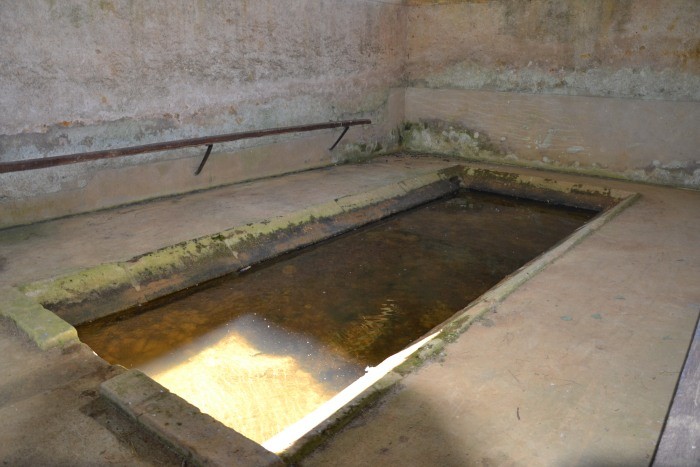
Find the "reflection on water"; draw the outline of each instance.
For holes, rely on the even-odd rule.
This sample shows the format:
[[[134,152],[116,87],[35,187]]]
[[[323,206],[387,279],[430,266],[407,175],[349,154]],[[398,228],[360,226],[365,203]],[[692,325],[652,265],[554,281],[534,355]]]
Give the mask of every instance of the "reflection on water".
[[[143,365],[139,368],[160,383],[195,405],[204,412],[216,415],[217,419],[230,427],[243,427],[242,433],[260,441],[264,441],[299,419],[301,415],[311,412],[361,375],[363,371],[355,365],[350,365],[307,338],[288,333],[275,325],[251,315],[243,315],[170,353]],[[275,417],[268,417],[265,413],[274,413]]]
[[[262,442],[323,403],[363,373],[365,366],[374,366],[393,353],[399,351],[454,314],[506,276],[590,219],[594,212],[568,209],[481,193],[464,192],[449,200],[442,200],[282,258],[255,266],[245,274],[229,276],[212,282],[186,296],[152,306],[146,306],[79,327],[80,338],[106,360],[132,368],[138,368],[174,392],[251,439]]]

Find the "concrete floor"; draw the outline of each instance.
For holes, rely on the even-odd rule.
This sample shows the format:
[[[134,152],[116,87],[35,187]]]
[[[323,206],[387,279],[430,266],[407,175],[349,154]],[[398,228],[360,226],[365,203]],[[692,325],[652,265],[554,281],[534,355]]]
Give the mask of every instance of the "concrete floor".
[[[405,378],[386,398],[363,414],[302,463],[316,465],[643,465],[651,459],[700,308],[700,192],[550,174],[546,176],[616,187],[643,194],[637,202],[517,290],[489,314],[446,347],[443,355]],[[173,243],[274,216],[453,164],[442,159],[393,157],[359,165],[337,167],[244,184],[112,210],[0,231],[0,288],[54,276],[110,261],[123,260]],[[8,322],[0,321],[0,460],[7,464],[124,464],[180,464],[180,459],[96,398],[98,383],[110,376],[111,369],[85,346],[40,352]]]

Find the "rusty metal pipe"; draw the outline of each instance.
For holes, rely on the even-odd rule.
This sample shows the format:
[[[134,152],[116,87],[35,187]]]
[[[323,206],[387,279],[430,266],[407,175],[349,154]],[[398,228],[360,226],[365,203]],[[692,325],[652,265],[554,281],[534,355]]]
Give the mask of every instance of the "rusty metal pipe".
[[[353,120],[303,125],[235,133],[186,139],[121,148],[34,159],[6,162],[0,162],[0,173],[5,173],[46,168],[63,165],[148,153],[204,145],[209,145],[245,139],[257,138],[287,133],[294,133],[371,124],[371,120],[365,119]]]

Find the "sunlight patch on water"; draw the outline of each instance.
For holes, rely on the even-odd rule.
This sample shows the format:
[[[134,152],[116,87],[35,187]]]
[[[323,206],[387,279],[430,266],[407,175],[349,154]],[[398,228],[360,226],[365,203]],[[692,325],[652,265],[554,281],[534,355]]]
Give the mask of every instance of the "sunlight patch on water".
[[[273,452],[279,453],[290,447],[299,439],[319,425],[381,379],[395,368],[405,361],[411,355],[438,335],[442,331],[438,330],[399,352],[389,357],[375,367],[366,367],[366,374],[312,412],[295,423],[288,426],[271,438],[261,444],[267,449]]]
[[[334,356],[326,353],[306,337],[295,335],[249,315],[237,319],[160,358],[141,366],[144,373],[197,407],[245,436],[258,442],[263,442],[288,426],[293,424],[337,394],[336,385],[319,379],[310,372],[309,358],[323,361],[325,365],[344,368],[344,364]],[[267,343],[255,342],[260,334],[267,334]],[[353,372],[348,382],[356,378],[358,372]]]

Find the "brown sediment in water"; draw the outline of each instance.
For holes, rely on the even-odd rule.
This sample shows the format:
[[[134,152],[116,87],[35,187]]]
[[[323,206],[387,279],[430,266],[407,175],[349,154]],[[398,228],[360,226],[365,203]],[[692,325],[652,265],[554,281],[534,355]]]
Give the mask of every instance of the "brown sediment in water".
[[[363,373],[365,366],[374,365],[403,348],[460,310],[503,278],[575,230],[595,214],[590,211],[574,210],[466,190],[450,200],[441,200],[281,258],[255,266],[245,273],[216,280],[177,300],[159,303],[157,309],[146,306],[79,327],[80,338],[108,361],[142,369],[158,382],[252,439],[261,442],[324,402]]]

